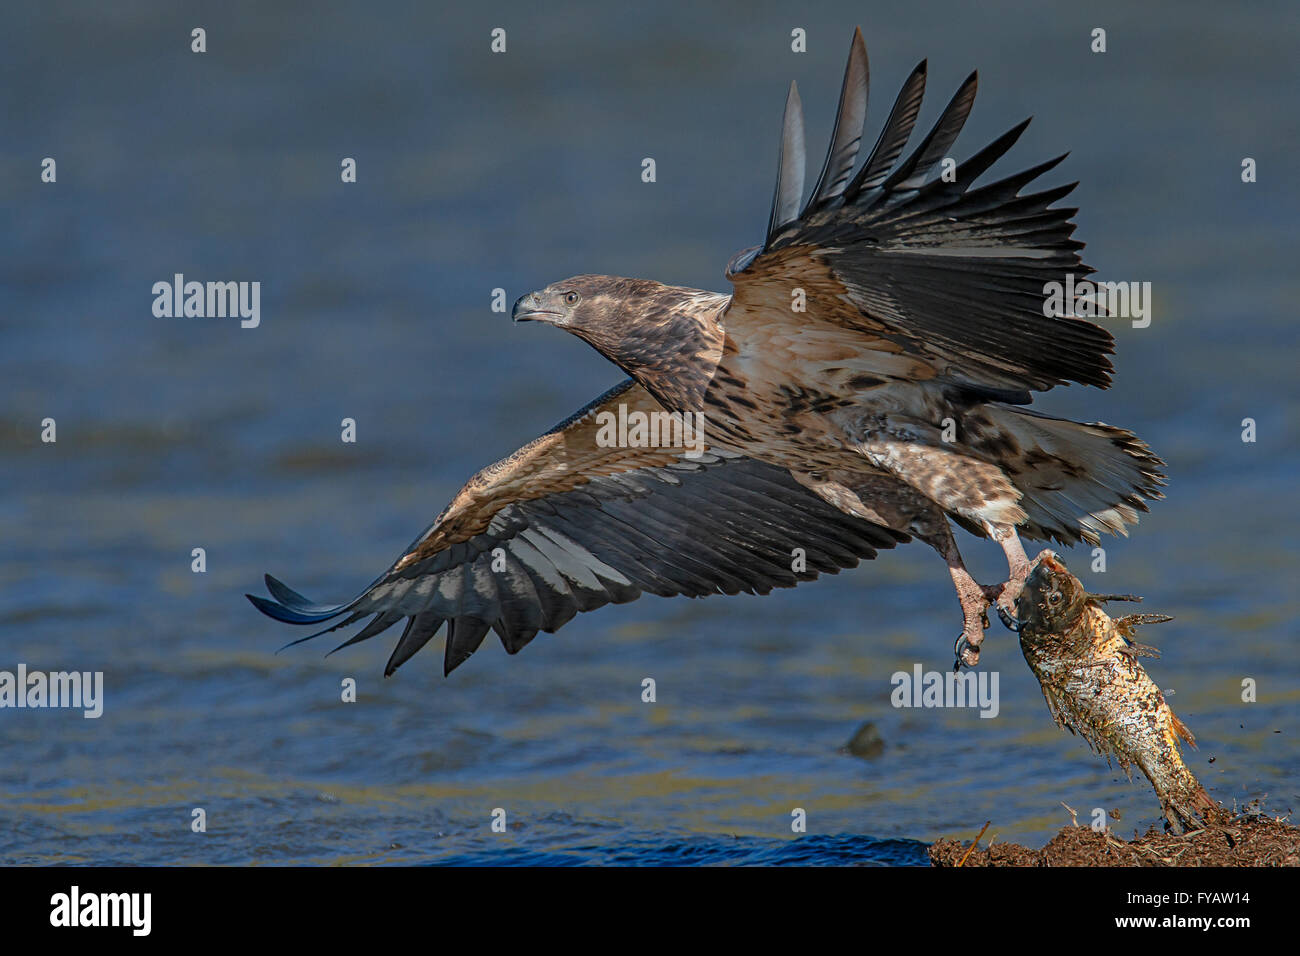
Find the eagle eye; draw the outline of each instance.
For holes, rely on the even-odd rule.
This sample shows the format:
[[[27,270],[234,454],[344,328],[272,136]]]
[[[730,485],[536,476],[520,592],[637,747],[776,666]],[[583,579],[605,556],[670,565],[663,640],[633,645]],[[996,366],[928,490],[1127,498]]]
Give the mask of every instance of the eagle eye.
[[[565,302],[570,305],[575,305],[580,299],[580,295],[576,292],[570,291],[564,295]]]

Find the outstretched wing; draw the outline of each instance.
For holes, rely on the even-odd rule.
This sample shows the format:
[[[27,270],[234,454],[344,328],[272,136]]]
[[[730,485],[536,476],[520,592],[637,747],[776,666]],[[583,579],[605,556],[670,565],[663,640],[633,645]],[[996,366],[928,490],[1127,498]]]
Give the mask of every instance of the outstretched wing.
[[[265,579],[273,599],[248,595],[257,608],[275,619],[296,624],[335,623],[303,640],[371,618],[343,647],[373,637],[405,618],[407,623],[384,672],[390,675],[447,624],[443,671],[448,674],[476,650],[491,628],[510,654],[516,653],[540,631],[553,632],[580,612],[637,599],[641,594],[701,596],[718,593],[764,593],[847,568],[908,537],[842,513],[796,483],[788,472],[717,447],[692,460],[679,448],[606,448],[598,440],[600,412],[664,412],[645,390],[629,378],[518,452],[478,473],[392,567],[354,600],[337,606],[316,605],[269,575]],[[791,551],[803,547],[808,570],[792,571]]]
[[[860,32],[855,32],[830,149],[820,179],[800,212],[804,163],[802,113],[794,87],[787,102],[776,192],[764,245],[736,254],[726,270],[736,289],[725,320],[729,335],[742,335],[747,327],[824,320],[860,332],[885,350],[917,357],[937,376],[968,385],[1008,391],[1003,400],[1029,401],[1023,390],[1042,390],[1070,381],[1106,388],[1110,380],[1113,339],[1105,329],[1080,319],[1044,317],[1045,284],[1092,273],[1078,256],[1083,244],[1072,238],[1076,209],[1051,206],[1074,189],[1075,183],[1021,196],[1022,189],[1063,160],[1065,155],[974,190],[971,185],[1014,144],[1030,121],[1026,120],[942,176],[931,175],[950,150],[972,107],[977,75],[969,76],[914,152],[898,163],[915,125],[925,84],[924,60],[905,82],[872,152],[850,180],[863,130],[867,93],[867,59]],[[805,289],[808,314],[791,312],[791,290]]]

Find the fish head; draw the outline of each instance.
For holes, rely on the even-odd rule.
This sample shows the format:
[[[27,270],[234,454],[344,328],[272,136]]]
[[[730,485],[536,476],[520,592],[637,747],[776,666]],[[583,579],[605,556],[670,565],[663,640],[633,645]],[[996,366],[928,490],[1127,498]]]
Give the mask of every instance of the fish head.
[[[1037,560],[1017,601],[1017,614],[1022,632],[1028,631],[1032,634],[1061,633],[1077,623],[1086,605],[1088,596],[1085,588],[1068,570],[1062,561],[1052,551],[1044,551]]]

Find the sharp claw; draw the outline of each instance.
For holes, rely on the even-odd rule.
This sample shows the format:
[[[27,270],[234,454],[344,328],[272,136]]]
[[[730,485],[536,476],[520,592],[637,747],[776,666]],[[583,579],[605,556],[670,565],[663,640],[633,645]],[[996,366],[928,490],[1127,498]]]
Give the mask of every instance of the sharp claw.
[[[1020,631],[1020,622],[1006,609],[998,604],[997,611],[998,615],[1003,624],[1010,630],[1017,633]]]
[[[980,654],[979,647],[968,640],[964,631],[957,639],[954,650],[956,657],[953,668],[954,673],[959,672],[962,666],[974,667],[978,665]]]

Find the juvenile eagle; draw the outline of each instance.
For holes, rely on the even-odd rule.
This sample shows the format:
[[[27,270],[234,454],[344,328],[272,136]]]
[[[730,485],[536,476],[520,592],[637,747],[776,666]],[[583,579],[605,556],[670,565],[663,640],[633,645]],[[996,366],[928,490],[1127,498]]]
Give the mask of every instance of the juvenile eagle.
[[[343,646],[366,640],[407,619],[385,671],[390,675],[447,624],[443,668],[448,674],[478,648],[490,628],[513,655],[540,631],[553,632],[578,613],[641,596],[763,593],[850,567],[914,536],[935,548],[947,563],[964,614],[956,665],[977,663],[989,606],[1010,612],[1030,567],[1018,535],[1068,544],[1126,530],[1160,493],[1162,463],[1134,433],[1100,423],[1080,424],[1029,411],[1033,392],[1072,382],[1104,388],[1110,383],[1113,337],[1087,320],[1044,317],[1045,284],[1091,273],[1079,257],[1072,209],[1053,207],[1075,184],[1020,194],[1064,156],[975,189],[972,184],[1022,135],[1027,119],[943,176],[936,174],[973,106],[977,75],[968,77],[916,150],[899,162],[918,115],[927,72],[924,60],[907,79],[871,152],[855,172],[869,95],[867,58],[860,32],[854,33],[829,152],[805,204],[802,106],[793,83],[786,103],[775,193],[765,242],[734,257],[726,269],[731,295],[623,278],[582,274],[521,297],[514,305],[514,320],[547,322],[577,335],[631,376],[528,445],[474,476],[396,562],[358,597],[341,605],[317,605],[267,574],[270,599],[248,595],[256,608],[281,621],[339,628],[370,618]],[[676,414],[704,423],[704,454],[677,447],[622,447],[601,429],[619,412]],[[982,587],[967,573],[949,521],[1000,544],[1010,565],[1006,583]],[[806,567],[791,559],[802,548]]]

